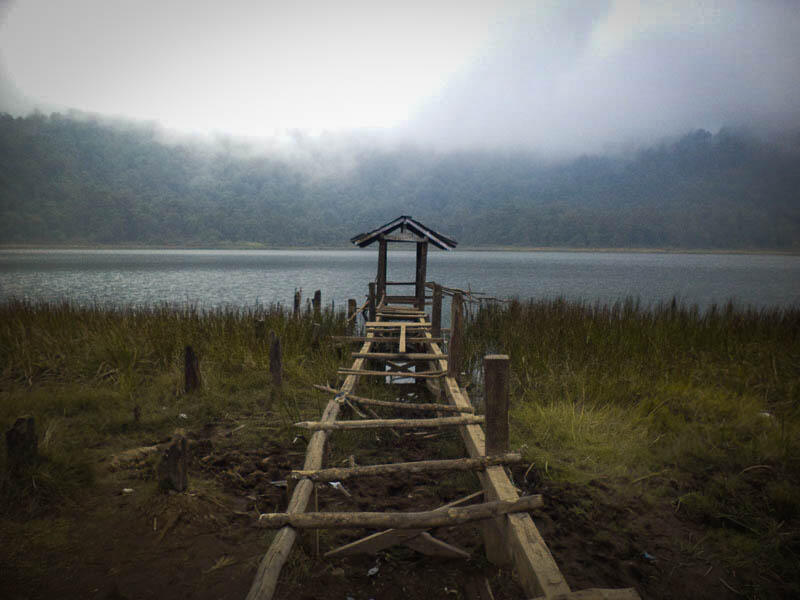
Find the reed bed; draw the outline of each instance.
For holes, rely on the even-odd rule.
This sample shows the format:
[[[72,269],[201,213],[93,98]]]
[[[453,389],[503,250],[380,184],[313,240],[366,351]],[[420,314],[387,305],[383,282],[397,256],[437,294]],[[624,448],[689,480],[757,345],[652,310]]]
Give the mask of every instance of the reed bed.
[[[798,589],[797,565],[800,554],[800,309],[759,309],[738,307],[731,303],[702,310],[676,301],[645,307],[632,298],[609,306],[553,299],[481,307],[468,323],[467,341],[471,370],[479,375],[481,357],[488,352],[509,353],[511,360],[511,439],[546,477],[580,483],[599,479],[623,494],[647,495],[654,503],[670,502],[678,513],[706,528],[707,543],[734,566],[757,564]]]

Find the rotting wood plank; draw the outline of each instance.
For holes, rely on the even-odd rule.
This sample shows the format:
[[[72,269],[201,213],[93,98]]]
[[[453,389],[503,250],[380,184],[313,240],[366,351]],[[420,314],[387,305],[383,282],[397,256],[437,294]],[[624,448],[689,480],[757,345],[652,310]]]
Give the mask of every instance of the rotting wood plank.
[[[446,372],[426,371],[419,372],[409,371],[380,371],[353,369],[339,369],[337,374],[344,375],[377,376],[382,377],[405,378],[440,378],[445,376]]]
[[[546,598],[551,598],[559,594],[569,593],[570,589],[541,535],[529,515],[516,514],[503,517],[506,523],[505,534],[523,589],[530,597],[542,595]],[[493,500],[511,500],[519,496],[502,467],[490,467],[478,475],[489,498]],[[483,430],[479,425],[466,425],[459,428],[470,457],[485,456],[485,438]],[[467,394],[461,390],[455,378],[447,375],[440,381],[449,402],[456,406],[472,406]],[[447,360],[440,359],[434,362],[441,370],[447,370]],[[429,351],[442,354],[437,343],[430,341]]]
[[[455,417],[441,417],[425,419],[379,419],[336,421],[308,421],[295,423],[293,426],[313,431],[363,429],[378,428],[429,428],[478,424],[484,422],[484,416],[468,415]],[[304,470],[313,470],[305,467]]]
[[[272,600],[281,571],[297,538],[297,530],[287,526],[280,529],[275,536],[270,547],[260,562],[246,600]],[[303,469],[308,470],[319,469],[322,465],[323,452],[329,433],[326,429],[313,433],[308,445]],[[304,512],[307,508],[315,484],[306,478],[298,482],[294,489],[286,513]],[[321,422],[335,422],[340,409],[340,403],[334,398],[329,401],[321,418]],[[358,380],[358,375],[351,375],[345,379],[340,389],[346,393],[354,389]],[[362,347],[361,352],[370,352],[372,336],[367,334],[367,339]],[[356,359],[351,366],[357,370],[363,366],[365,359]]]
[[[482,470],[489,466],[500,465],[518,464],[523,459],[519,453],[508,453],[502,455],[470,458],[431,460],[373,465],[366,465],[344,468],[331,468],[307,471],[303,470],[296,470],[291,472],[287,478],[298,479],[305,477],[317,482],[342,481],[355,477],[387,475],[398,473],[422,473]]]
[[[295,528],[310,529],[385,528],[389,527],[397,529],[427,529],[437,527],[445,527],[464,524],[496,517],[500,515],[530,511],[542,506],[542,499],[540,495],[532,495],[519,498],[513,501],[495,501],[464,507],[453,507],[440,511],[435,510],[420,512],[320,512],[264,513],[259,516],[258,526],[268,528],[278,528],[289,525]]]
[[[436,354],[430,353],[417,353],[379,352],[370,352],[368,353],[355,352],[351,353],[351,358],[363,358],[386,359],[402,359],[410,361],[427,361],[440,358]]]
[[[336,548],[325,553],[325,558],[340,557],[364,553],[373,554],[392,546],[402,543],[424,533],[424,529],[411,530],[388,529],[370,535]],[[441,506],[433,510],[439,511],[465,504],[484,495],[482,490]]]
[[[405,402],[375,400],[341,392],[331,387],[314,384],[312,387],[318,390],[335,394],[339,396],[356,402],[360,404],[367,405],[408,410],[428,410],[444,412],[453,412],[474,413],[473,407],[458,407],[445,404],[431,403]]]

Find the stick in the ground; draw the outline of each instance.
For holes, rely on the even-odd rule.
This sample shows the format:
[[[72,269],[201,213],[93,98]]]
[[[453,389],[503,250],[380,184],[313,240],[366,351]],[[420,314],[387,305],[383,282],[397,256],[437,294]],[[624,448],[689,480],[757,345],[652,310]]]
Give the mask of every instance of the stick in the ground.
[[[532,495],[513,501],[496,501],[460,508],[452,508],[442,511],[435,511],[400,513],[360,512],[284,513],[273,513],[261,514],[258,521],[259,526],[269,528],[279,528],[287,525],[299,529],[380,528],[413,529],[453,526],[513,513],[524,512],[542,507],[542,496]]]
[[[433,460],[375,465],[365,465],[348,468],[331,468],[316,470],[297,470],[290,473],[289,478],[298,479],[306,477],[318,482],[341,481],[354,477],[383,475],[399,473],[421,473],[481,470],[489,466],[515,464],[521,462],[522,458],[519,453],[509,453],[507,454],[474,458],[467,458],[444,460]]]

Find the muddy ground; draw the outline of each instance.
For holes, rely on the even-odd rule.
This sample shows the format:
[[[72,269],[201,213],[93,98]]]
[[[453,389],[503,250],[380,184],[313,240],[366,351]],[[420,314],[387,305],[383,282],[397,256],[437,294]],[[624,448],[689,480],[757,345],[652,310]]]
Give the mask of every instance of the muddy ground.
[[[157,455],[115,464],[110,454],[98,447],[97,484],[77,499],[33,517],[20,515],[2,521],[3,544],[0,553],[0,596],[9,599],[60,598],[135,599],[244,599],[273,534],[255,526],[258,513],[285,509],[288,491],[281,484],[291,469],[302,467],[306,440],[219,434],[232,424],[211,424],[186,434],[193,439],[189,492],[166,494],[157,490],[154,472]],[[546,505],[532,515],[572,589],[635,587],[643,598],[737,598],[736,579],[691,549],[701,534],[679,519],[669,502],[660,505],[628,495],[624,497],[599,481],[581,487],[548,482],[534,466],[522,465],[513,469],[513,479],[523,492],[543,494]],[[435,529],[430,533],[471,553],[470,561],[428,558],[402,546],[379,553],[329,561],[320,554],[369,533],[356,531],[303,532],[283,572],[276,599],[409,600],[432,598],[478,598],[470,592],[471,581],[487,579],[497,600],[519,600],[525,597],[510,568],[499,569],[485,561],[479,526]],[[345,481],[346,493],[330,486],[319,486],[319,510],[427,510],[480,489],[473,473],[443,476],[376,477]],[[455,431],[432,436],[407,431],[396,437],[387,432],[360,440],[353,457],[360,464],[421,460],[433,456],[464,455]],[[352,449],[334,438],[327,456],[340,462]]]

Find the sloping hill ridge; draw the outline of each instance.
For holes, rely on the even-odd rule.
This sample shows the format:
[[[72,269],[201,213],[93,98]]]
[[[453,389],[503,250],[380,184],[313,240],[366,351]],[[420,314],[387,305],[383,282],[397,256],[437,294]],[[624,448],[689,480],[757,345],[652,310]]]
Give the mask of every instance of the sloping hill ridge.
[[[79,244],[214,245],[255,243],[270,246],[346,245],[348,238],[401,214],[409,214],[470,246],[605,247],[800,250],[800,135],[792,134],[778,142],[724,129],[715,134],[700,130],[624,158],[589,156],[553,164],[523,151],[439,153],[414,147],[350,142],[346,149],[349,158],[333,169],[342,147],[326,149],[298,138],[297,145],[307,144],[304,160],[289,159],[286,154],[259,152],[236,140],[222,139],[215,142],[166,142],[158,127],[144,124],[122,124],[81,117],[35,114],[22,119],[0,114],[0,242],[8,244]]]

